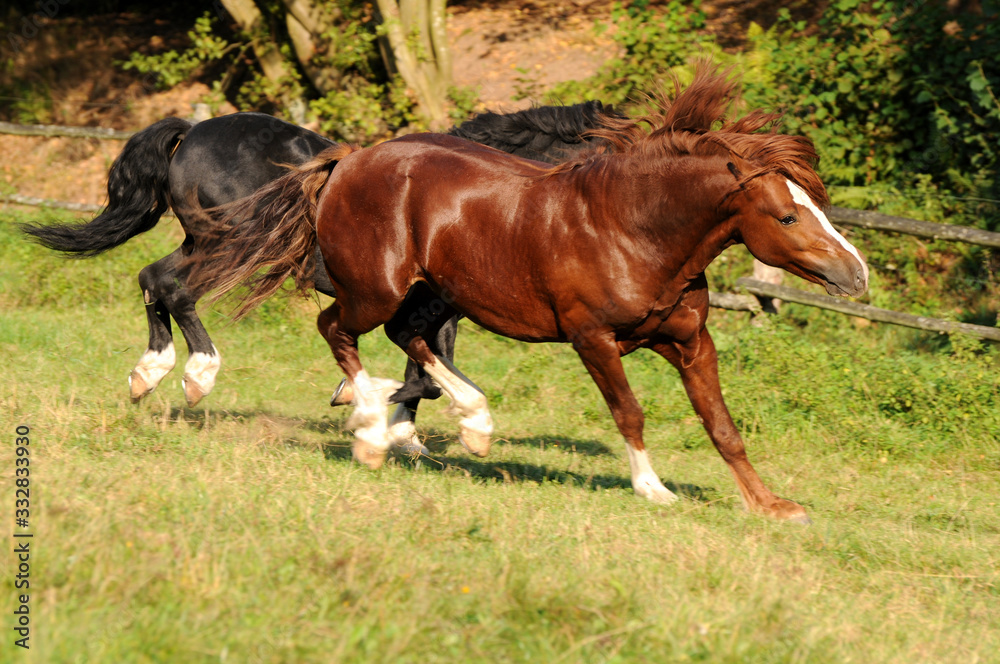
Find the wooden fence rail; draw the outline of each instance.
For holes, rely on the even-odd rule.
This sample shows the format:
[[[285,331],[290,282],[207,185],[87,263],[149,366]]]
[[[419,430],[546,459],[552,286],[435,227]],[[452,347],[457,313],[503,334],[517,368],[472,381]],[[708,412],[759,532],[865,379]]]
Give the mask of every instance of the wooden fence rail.
[[[830,222],[876,230],[895,232],[935,239],[957,241],[989,247],[1000,248],[1000,233],[988,231],[962,226],[921,221],[867,211],[861,211],[833,206],[827,211]]]
[[[25,136],[41,136],[52,137],[61,136],[83,138],[90,138],[120,140],[126,140],[137,132],[131,131],[122,131],[99,127],[84,127],[49,125],[24,125],[5,122],[0,122],[0,133]]]
[[[774,284],[750,278],[741,278],[736,281],[738,286],[753,294],[835,311],[852,316],[914,328],[942,333],[953,333],[958,332],[1000,342],[1000,328],[969,324],[897,312],[826,295],[817,294],[781,285]]]
[[[91,204],[66,202],[27,196],[19,194],[7,194],[0,191],[0,201],[20,205],[71,210],[72,211],[94,213],[99,212],[103,207]]]

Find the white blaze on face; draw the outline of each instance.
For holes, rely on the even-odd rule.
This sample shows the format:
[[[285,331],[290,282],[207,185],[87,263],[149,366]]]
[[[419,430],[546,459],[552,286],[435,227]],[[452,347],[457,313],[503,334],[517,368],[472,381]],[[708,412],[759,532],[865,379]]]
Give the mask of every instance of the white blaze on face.
[[[809,209],[819,221],[823,229],[858,260],[863,269],[866,285],[868,280],[869,272],[866,262],[855,247],[834,228],[825,215],[801,187],[786,178],[787,185],[795,203]]]

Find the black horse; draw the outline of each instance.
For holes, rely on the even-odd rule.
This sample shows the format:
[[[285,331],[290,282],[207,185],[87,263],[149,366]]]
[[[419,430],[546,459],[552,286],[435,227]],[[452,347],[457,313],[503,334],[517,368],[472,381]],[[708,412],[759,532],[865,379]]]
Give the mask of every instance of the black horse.
[[[25,225],[21,228],[44,246],[78,257],[96,256],[154,227],[168,208],[172,206],[187,234],[180,248],[145,268],[138,274],[149,325],[149,346],[128,378],[133,403],[152,392],[176,362],[170,319],[174,318],[187,342],[189,354],[182,383],[188,405],[193,406],[213,389],[221,358],[196,311],[196,304],[204,292],[187,288],[188,265],[198,237],[209,231],[202,216],[187,212],[222,205],[247,196],[286,173],[288,167],[300,165],[335,143],[317,134],[266,114],[238,113],[194,124],[179,118],[166,118],[139,132],[128,141],[108,173],[108,205],[102,213],[86,224]],[[554,164],[594,144],[584,134],[614,111],[595,101],[571,106],[547,106],[509,114],[484,113],[452,129],[447,133],[529,158]],[[413,424],[419,399],[440,397],[440,389],[410,360],[405,371],[406,383],[393,394],[392,401],[400,404],[392,421],[403,426],[397,435],[414,441]],[[457,318],[442,327],[437,346],[449,359],[453,358]],[[313,269],[313,285],[320,293],[336,295],[324,268]],[[350,402],[350,386],[342,382],[330,402],[334,405]],[[324,264],[313,258],[316,267]],[[394,382],[385,389],[396,389]]]

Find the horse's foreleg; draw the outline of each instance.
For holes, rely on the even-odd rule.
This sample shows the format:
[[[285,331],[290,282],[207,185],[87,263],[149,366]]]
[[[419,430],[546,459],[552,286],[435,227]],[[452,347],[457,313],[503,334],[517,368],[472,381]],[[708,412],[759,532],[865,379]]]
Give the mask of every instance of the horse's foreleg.
[[[777,518],[805,523],[809,522],[804,508],[796,503],[775,496],[763,483],[747,458],[744,444],[724,402],[719,381],[717,356],[713,341],[705,327],[687,344],[663,343],[650,346],[678,369],[686,391],[695,410],[717,450],[726,462],[736,482],[745,506],[749,510]]]
[[[666,504],[676,501],[678,497],[663,485],[650,463],[642,438],[644,416],[641,407],[631,390],[621,360],[620,351],[612,336],[592,335],[585,339],[579,339],[574,342],[574,347],[603,396],[625,441],[630,465],[632,486],[636,494],[657,503]]]
[[[341,328],[339,322],[340,307],[335,303],[319,314],[317,325],[320,332],[328,343],[338,364],[353,385],[355,409],[346,423],[346,427],[354,429],[355,439],[352,450],[355,459],[373,469],[380,467],[384,462],[390,446],[386,424],[388,396],[391,392],[377,379],[370,378],[361,364],[357,349],[357,337]]]

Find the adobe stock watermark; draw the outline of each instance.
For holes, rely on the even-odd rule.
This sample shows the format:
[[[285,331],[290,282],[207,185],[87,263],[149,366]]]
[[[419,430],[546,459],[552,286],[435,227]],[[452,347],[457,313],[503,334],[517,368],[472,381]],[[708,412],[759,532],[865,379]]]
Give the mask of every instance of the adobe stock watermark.
[[[63,6],[67,5],[72,0],[40,0],[36,5],[37,9],[35,13],[22,17],[18,25],[14,26],[15,30],[8,32],[6,36],[9,49],[16,55],[46,27],[46,20],[51,19],[58,15]]]

